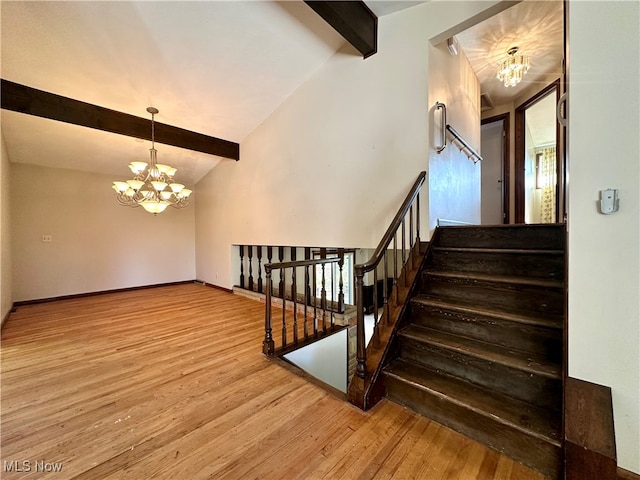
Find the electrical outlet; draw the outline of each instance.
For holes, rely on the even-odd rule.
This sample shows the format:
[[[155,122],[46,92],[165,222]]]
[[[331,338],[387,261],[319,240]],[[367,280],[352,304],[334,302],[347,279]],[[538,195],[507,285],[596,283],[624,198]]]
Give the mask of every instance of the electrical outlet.
[[[48,234],[46,235],[42,235],[42,240],[40,240],[44,243],[51,243],[52,241],[52,235]]]

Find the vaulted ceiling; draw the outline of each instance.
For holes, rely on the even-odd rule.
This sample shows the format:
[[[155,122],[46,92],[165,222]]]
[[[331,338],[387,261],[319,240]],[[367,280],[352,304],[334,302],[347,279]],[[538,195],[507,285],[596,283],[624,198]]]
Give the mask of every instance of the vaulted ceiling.
[[[160,110],[156,121],[240,143],[289,96],[347,42],[303,1],[152,1],[84,2],[4,1],[0,3],[1,27],[1,63],[3,79],[140,117],[149,118],[145,108],[152,105]],[[128,162],[148,159],[149,142],[142,140],[10,111],[1,110],[2,131],[11,161],[103,173],[122,179],[129,177]],[[178,168],[178,177],[183,183],[194,184],[219,162],[222,158],[165,145],[158,145],[158,161]],[[500,39],[495,26],[480,32],[462,34],[465,51],[481,80],[490,69],[477,63],[488,47],[497,57],[506,48],[488,45],[509,38],[505,32]],[[425,2],[419,1],[370,1],[366,3],[376,15],[383,16]],[[529,27],[545,36],[546,17]],[[534,52],[534,67],[546,57]],[[474,35],[482,39],[476,48],[469,39]],[[530,17],[530,13],[515,16],[518,23]],[[345,52],[360,55],[353,47],[347,46]]]
[[[160,110],[157,121],[239,143],[317,69],[344,44],[344,39],[302,2],[12,2],[2,1],[2,78],[21,84],[130,114],[149,118],[145,108],[152,105]],[[11,160],[128,176],[127,162],[147,159],[148,142],[3,110],[2,127]],[[177,167],[182,180],[194,184],[221,159],[213,156],[159,145],[159,161]]]

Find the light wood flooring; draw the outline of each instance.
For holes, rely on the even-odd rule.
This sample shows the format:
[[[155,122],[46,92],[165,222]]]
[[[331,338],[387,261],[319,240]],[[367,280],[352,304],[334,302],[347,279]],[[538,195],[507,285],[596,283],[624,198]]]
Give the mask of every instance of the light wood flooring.
[[[365,413],[261,353],[264,319],[264,304],[193,283],[19,307],[3,326],[1,349],[1,478],[92,479],[361,479],[380,478],[440,480],[478,479],[531,480],[545,477],[448,429],[385,400]],[[61,472],[36,472],[44,464],[35,462],[60,463]],[[17,472],[17,467],[30,466],[30,471]]]

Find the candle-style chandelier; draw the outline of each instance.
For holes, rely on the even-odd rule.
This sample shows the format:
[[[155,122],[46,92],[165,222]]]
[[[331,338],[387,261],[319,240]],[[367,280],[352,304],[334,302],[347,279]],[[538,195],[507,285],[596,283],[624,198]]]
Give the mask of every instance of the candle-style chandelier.
[[[148,107],[147,112],[151,113],[151,121],[152,133],[151,137],[150,162],[130,162],[129,167],[135,175],[133,179],[125,181],[113,181],[113,188],[117,194],[117,202],[121,205],[135,207],[141,206],[148,212],[155,214],[163,212],[167,207],[182,208],[189,205],[188,198],[192,192],[182,184],[174,182],[173,178],[177,169],[166,165],[157,163],[157,151],[154,146],[155,138],[155,131],[154,116],[160,111],[153,107]]]
[[[497,78],[502,81],[505,87],[513,87],[521,81],[524,75],[528,72],[530,64],[528,55],[518,54],[520,48],[514,47],[507,51],[507,58],[498,65],[497,74]]]

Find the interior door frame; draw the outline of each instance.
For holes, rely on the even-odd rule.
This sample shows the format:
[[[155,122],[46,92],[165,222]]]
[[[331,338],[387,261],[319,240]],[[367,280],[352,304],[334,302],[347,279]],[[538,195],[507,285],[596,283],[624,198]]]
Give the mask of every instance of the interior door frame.
[[[525,223],[525,110],[530,107],[555,90],[556,94],[556,104],[558,103],[561,93],[561,89],[560,78],[525,101],[515,109],[515,200],[515,223],[520,224]],[[564,191],[565,176],[557,174],[556,198],[559,198],[559,194]],[[560,211],[560,202],[556,201],[556,222],[560,222],[565,213]],[[559,144],[560,136],[560,123],[556,120],[556,145],[557,149],[561,147]],[[562,162],[558,162],[558,169],[559,169]],[[560,189],[560,182],[564,183]]]
[[[481,120],[481,125],[489,124],[499,121],[503,122],[503,159],[502,200],[502,224],[508,224],[510,220],[510,144],[509,138],[510,126],[510,112],[505,113],[486,118]]]

